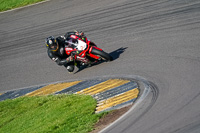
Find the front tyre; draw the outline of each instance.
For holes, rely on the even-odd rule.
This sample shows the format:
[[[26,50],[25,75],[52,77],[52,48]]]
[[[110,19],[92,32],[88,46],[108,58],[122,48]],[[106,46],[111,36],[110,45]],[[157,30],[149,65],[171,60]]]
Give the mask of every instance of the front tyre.
[[[112,56],[111,56],[107,53],[103,51],[98,50],[94,48],[93,48],[91,52],[92,54],[97,55],[106,60],[107,61],[112,61],[113,60]]]

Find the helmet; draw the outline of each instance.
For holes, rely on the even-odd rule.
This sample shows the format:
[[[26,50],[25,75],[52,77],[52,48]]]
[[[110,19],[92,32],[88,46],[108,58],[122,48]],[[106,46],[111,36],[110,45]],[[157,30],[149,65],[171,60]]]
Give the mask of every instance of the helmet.
[[[59,46],[56,40],[53,36],[49,36],[51,37],[46,38],[45,43],[46,43],[46,47],[47,47],[52,51],[57,51],[59,47]]]

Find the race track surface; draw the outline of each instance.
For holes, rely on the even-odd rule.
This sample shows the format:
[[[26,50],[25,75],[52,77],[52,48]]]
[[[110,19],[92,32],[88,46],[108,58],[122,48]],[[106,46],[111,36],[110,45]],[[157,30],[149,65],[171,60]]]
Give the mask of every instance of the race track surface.
[[[0,93],[20,88],[59,81],[63,81],[87,79],[110,76],[117,77],[140,77],[151,84],[151,90],[147,97],[137,106],[129,111],[127,115],[108,128],[102,131],[106,133],[200,133],[200,38],[200,0],[164,0],[160,1],[156,0],[100,0],[102,1],[91,0],[54,0],[50,1],[34,6],[0,14],[0,76]],[[110,62],[104,63],[69,74],[65,68],[58,66],[48,58],[44,42],[45,38],[51,35],[58,36],[75,29],[84,31],[88,38],[96,43],[100,48],[109,53],[114,57],[114,61]]]

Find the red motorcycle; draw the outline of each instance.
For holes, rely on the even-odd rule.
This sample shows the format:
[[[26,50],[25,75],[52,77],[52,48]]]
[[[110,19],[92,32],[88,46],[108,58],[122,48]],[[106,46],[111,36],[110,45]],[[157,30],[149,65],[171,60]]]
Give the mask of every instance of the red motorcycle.
[[[72,55],[74,51],[75,52],[79,51],[78,56],[76,53],[75,58],[75,64],[78,68],[79,67],[85,64],[85,59],[89,60],[91,63],[95,63],[101,61],[111,61],[113,60],[112,56],[105,52],[100,48],[95,45],[97,44],[95,44],[89,40],[85,37],[84,36],[84,40],[81,38],[77,36],[73,35],[71,35],[69,40],[67,41],[70,46],[74,46],[72,47],[65,47],[65,51],[68,56]],[[76,60],[77,58],[81,59],[82,58],[84,60],[80,61],[81,60]]]

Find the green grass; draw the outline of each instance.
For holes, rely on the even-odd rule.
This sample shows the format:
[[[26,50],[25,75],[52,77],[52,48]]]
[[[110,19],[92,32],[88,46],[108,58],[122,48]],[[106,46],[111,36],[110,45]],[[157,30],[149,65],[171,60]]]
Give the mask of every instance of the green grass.
[[[4,11],[20,7],[31,4],[43,1],[45,0],[0,0],[0,12],[3,11]]]
[[[87,133],[92,130],[94,125],[105,113],[95,114],[96,102],[97,101],[90,96],[82,95],[65,95],[64,94],[60,95],[38,96],[32,97],[22,97],[11,100],[7,100],[0,102],[0,132],[3,133],[47,133],[49,132],[54,133]]]

